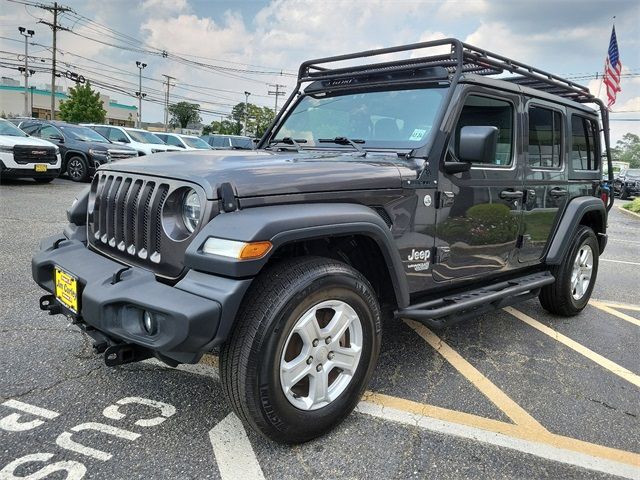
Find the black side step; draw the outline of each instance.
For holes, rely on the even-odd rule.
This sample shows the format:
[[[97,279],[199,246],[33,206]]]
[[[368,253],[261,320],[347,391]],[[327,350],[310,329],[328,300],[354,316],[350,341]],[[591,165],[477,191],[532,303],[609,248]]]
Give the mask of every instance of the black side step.
[[[552,283],[556,280],[550,272],[542,272],[532,274],[454,295],[440,298],[417,304],[395,312],[395,317],[415,320],[434,328],[443,328],[478,315],[508,306],[538,295],[542,287]]]

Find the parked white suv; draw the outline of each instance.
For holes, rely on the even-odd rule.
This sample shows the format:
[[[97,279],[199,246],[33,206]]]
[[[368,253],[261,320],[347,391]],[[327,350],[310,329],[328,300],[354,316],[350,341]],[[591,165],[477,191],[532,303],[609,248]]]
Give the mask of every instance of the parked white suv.
[[[180,151],[180,148],[168,145],[155,135],[145,130],[109,125],[82,124],[91,128],[112,142],[126,145],[137,150],[140,156],[169,151]]]
[[[41,183],[48,183],[60,175],[61,159],[58,147],[49,141],[29,136],[12,123],[4,119],[0,119],[0,178],[32,178]]]
[[[155,133],[159,138],[169,145],[177,147],[184,150],[212,150],[212,147],[207,142],[196,136],[171,133]]]

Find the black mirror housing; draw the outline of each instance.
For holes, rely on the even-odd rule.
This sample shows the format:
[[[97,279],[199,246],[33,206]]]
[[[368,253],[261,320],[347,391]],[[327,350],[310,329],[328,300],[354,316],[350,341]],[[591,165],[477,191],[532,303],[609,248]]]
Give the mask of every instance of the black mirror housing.
[[[498,128],[491,126],[466,126],[461,129],[460,133],[458,155],[459,159],[464,162],[487,164],[493,164],[495,160],[498,136]]]

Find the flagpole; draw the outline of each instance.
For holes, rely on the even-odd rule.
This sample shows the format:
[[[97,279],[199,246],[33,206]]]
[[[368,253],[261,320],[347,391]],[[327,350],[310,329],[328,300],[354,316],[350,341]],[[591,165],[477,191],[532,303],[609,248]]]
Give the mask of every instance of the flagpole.
[[[600,98],[600,95],[602,86],[604,79],[606,67],[606,61],[605,63],[600,81],[600,84],[598,90],[597,98]],[[612,18],[612,28],[616,27],[615,26],[615,21],[616,17],[615,14]]]

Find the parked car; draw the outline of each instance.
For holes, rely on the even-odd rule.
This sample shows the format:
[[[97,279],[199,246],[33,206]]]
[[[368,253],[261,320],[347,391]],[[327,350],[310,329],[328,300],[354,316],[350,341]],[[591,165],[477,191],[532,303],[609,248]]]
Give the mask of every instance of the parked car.
[[[20,123],[20,128],[29,134],[49,141],[56,145],[60,150],[62,158],[61,174],[66,172],[72,181],[83,182],[91,178],[99,166],[108,163],[118,160],[137,156],[136,151],[125,146],[118,146],[114,145],[98,133],[88,128],[78,125],[59,121],[41,120],[27,120]]]
[[[256,147],[251,137],[233,135],[211,134],[209,135],[204,135],[199,138],[201,138],[215,149],[229,149],[252,150]]]
[[[640,169],[622,169],[615,178],[613,183],[614,193],[615,195],[619,195],[621,199],[626,199],[640,195]]]
[[[177,147],[186,150],[211,150],[212,148],[210,145],[200,138],[196,136],[187,135],[171,133],[155,133],[159,138],[169,145]]]
[[[108,125],[84,124],[83,125],[91,128],[114,143],[126,145],[136,150],[140,156],[170,151],[180,151],[181,149],[168,145],[154,134],[145,130],[132,128]]]
[[[61,158],[59,149],[51,142],[30,136],[8,120],[0,119],[0,178],[32,178],[41,183],[48,183],[60,175]]]
[[[383,311],[394,319],[409,319],[432,328],[441,328],[536,296],[549,312],[564,316],[578,315],[589,301],[607,239],[607,212],[614,198],[603,196],[601,174],[604,158],[610,166],[607,106],[579,84],[454,39],[442,40],[307,61],[301,65],[296,88],[255,151],[166,154],[168,161],[146,162],[142,159],[106,166],[69,210],[67,232],[44,240],[33,259],[33,279],[48,293],[39,300],[41,309],[70,316],[91,336],[110,367],[154,356],[172,365],[197,362],[205,352],[218,351],[222,390],[236,414],[246,425],[279,442],[305,442],[334,428],[360,401],[380,354]],[[385,60],[388,54],[404,54],[407,60]],[[351,70],[342,60],[357,64]]]

